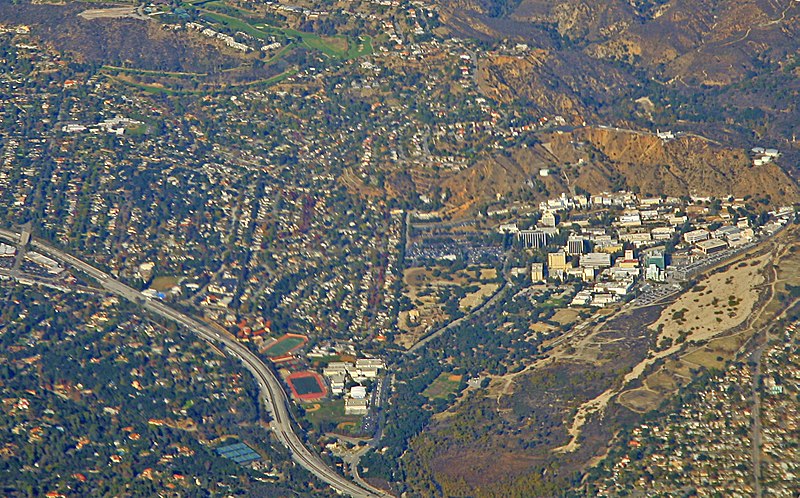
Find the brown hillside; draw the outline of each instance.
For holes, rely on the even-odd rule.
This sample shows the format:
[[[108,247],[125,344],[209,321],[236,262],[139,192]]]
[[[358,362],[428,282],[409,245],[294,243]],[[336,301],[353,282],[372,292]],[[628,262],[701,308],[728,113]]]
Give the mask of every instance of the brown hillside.
[[[795,202],[800,198],[797,184],[775,163],[754,167],[746,150],[721,146],[700,137],[686,136],[676,140],[665,142],[653,135],[621,132],[607,129],[584,128],[573,133],[574,140],[587,141],[603,153],[631,187],[638,187],[643,192],[673,195],[695,194],[721,197],[734,196],[770,197],[775,201],[782,204]],[[553,137],[553,148],[557,150],[559,144],[566,145],[564,135]]]
[[[578,42],[574,48],[599,59],[622,59],[646,68],[670,82],[720,86],[738,82],[750,72],[758,69],[764,60],[779,60],[797,48],[797,35],[800,30],[800,2],[769,2],[757,0],[742,0],[734,2],[724,0],[602,1],[567,0],[558,2],[542,0],[521,0],[518,4],[496,0],[440,0],[443,9],[451,14],[444,19],[457,31],[467,29],[496,39],[521,38],[538,44],[545,43],[540,34],[542,30],[553,29],[563,38]],[[583,69],[591,70],[590,64]],[[570,51],[562,49],[559,54]]]
[[[35,5],[24,3],[0,2],[0,23],[20,23],[30,25],[33,34],[58,50],[71,53],[80,61],[98,64],[111,64],[151,70],[210,72],[237,66],[239,61],[226,55],[207,43],[201,43],[180,33],[164,30],[156,23],[132,19],[101,19],[87,20],[77,15],[85,9],[96,7],[98,4],[74,3],[63,5]]]
[[[491,53],[478,59],[478,70],[476,74],[476,81],[482,93],[499,102],[524,102],[528,111],[545,116],[561,115],[574,124],[596,119],[592,107],[596,104],[610,105],[617,90],[632,85],[633,79],[618,67],[602,62],[589,63],[590,58],[580,53],[560,53],[547,49],[532,49],[527,55],[514,56]],[[593,105],[586,105],[584,101],[590,95]]]
[[[641,127],[677,127],[728,141],[753,145],[768,142],[785,150],[791,160],[789,148],[796,143],[800,78],[796,69],[800,60],[800,2],[752,0],[612,0],[604,1],[566,0],[555,2],[547,0],[437,0],[449,29],[456,34],[524,43],[548,51],[546,65],[525,67],[526,61],[520,61],[518,78],[505,60],[486,58],[486,76],[481,87],[488,97],[528,105],[535,111],[565,112],[565,102],[593,123],[635,123]],[[633,103],[644,96],[654,104],[644,111]]]
[[[782,51],[789,47],[797,47],[796,37],[800,24],[800,4],[793,2],[784,3],[747,0],[732,2],[708,0],[673,0],[659,10],[660,15],[633,26],[619,37],[634,40],[641,45],[642,61],[654,68],[663,64],[663,77],[668,80],[676,79],[680,81],[715,86],[737,83],[750,72],[758,69],[760,62],[766,59],[783,57]]]
[[[539,200],[567,191],[571,187],[581,187],[591,193],[623,187],[638,188],[643,194],[690,195],[725,197],[770,197],[775,204],[789,204],[800,200],[800,191],[795,183],[776,163],[755,167],[744,149],[725,147],[698,136],[686,136],[666,142],[651,134],[587,127],[568,133],[556,133],[541,135],[542,145],[514,148],[507,154],[497,154],[443,181],[441,186],[453,192],[448,202],[451,212],[461,212],[495,202],[497,198]],[[550,168],[551,176],[539,177],[540,168]]]
[[[548,193],[558,193],[566,191],[560,178],[553,176],[544,179],[537,176],[540,168],[549,168],[553,163],[555,158],[541,146],[529,148],[515,148],[507,155],[498,154],[482,160],[474,166],[444,180],[441,185],[443,190],[449,190],[452,194],[448,201],[448,209],[454,213],[466,212],[470,209],[477,208],[496,200],[498,193],[502,196],[514,196],[527,192],[532,199],[546,199]],[[544,191],[537,191],[525,183],[532,178],[541,181]]]

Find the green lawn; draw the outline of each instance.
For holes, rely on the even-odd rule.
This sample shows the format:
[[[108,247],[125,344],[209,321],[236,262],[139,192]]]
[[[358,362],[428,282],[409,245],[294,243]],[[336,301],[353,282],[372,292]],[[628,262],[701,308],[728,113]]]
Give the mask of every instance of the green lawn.
[[[212,20],[221,23],[234,30],[243,32],[262,40],[266,39],[275,34],[280,34],[290,38],[300,39],[307,47],[318,50],[329,56],[347,59],[353,58],[373,53],[372,38],[365,35],[355,42],[342,35],[337,35],[326,39],[315,34],[300,31],[290,28],[275,27],[264,23],[253,25],[239,18],[222,13],[204,9],[203,14]],[[225,5],[226,11],[238,11],[244,17],[247,13],[238,9]],[[212,7],[221,5],[215,2],[209,2],[205,7]],[[340,42],[336,45],[344,45],[344,49],[334,45],[334,38]]]
[[[132,137],[142,136],[146,134],[148,130],[148,124],[140,124],[126,128],[125,133],[128,136],[134,136]],[[160,290],[159,288],[155,290]],[[150,286],[154,288],[156,287]]]
[[[294,337],[285,337],[268,348],[264,353],[269,357],[274,357],[283,356],[296,347],[304,343],[306,341],[302,338]]]
[[[326,356],[319,358],[314,358],[312,361],[313,364],[318,367],[321,366],[325,366],[332,362],[336,362],[341,361],[341,355],[329,355],[331,356]]]
[[[234,17],[215,12],[204,10],[203,12],[205,16],[228,27],[237,31],[241,31],[254,37],[264,40],[269,38],[270,34],[260,29],[257,29],[246,22]]]
[[[358,415],[344,415],[344,399],[328,401],[317,403],[309,403],[302,406],[307,410],[312,410],[317,404],[321,407],[313,411],[306,411],[305,418],[314,425],[325,423],[339,425],[339,424],[346,425],[357,430],[360,426],[362,417]],[[354,431],[347,431],[345,427],[341,428],[346,432],[356,432]]]
[[[349,43],[347,58],[350,59],[372,54],[374,50],[371,36],[365,35],[360,37],[358,41],[354,43]]]
[[[451,374],[445,372],[441,374],[424,390],[422,394],[430,399],[434,399],[439,398],[444,399],[450,394],[456,392],[461,382],[461,379],[459,375],[459,380],[451,380]]]
[[[306,410],[313,409],[314,406],[320,405],[320,408],[313,411],[307,411],[305,416],[309,421],[316,422],[326,421],[329,422],[336,422],[345,417],[344,412],[344,400],[341,399],[317,403],[312,403],[303,405]]]
[[[319,50],[330,56],[344,58],[347,53],[347,49],[343,50],[334,46],[317,35],[301,32],[291,29],[286,29],[285,32],[290,36],[294,36],[302,39],[304,44],[310,48]],[[336,38],[344,41],[345,48],[349,45],[346,37],[339,35],[331,38]]]

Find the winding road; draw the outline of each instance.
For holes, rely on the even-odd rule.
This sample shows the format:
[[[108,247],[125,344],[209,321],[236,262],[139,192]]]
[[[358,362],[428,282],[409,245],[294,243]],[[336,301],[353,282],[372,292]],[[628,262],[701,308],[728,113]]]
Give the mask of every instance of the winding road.
[[[280,382],[275,375],[263,361],[245,346],[208,325],[170,307],[160,301],[148,299],[139,292],[82,260],[35,239],[30,239],[30,245],[51,258],[85,273],[97,281],[99,285],[108,292],[140,305],[152,313],[180,324],[202,339],[220,346],[230,355],[240,360],[243,364],[254,376],[259,387],[263,401],[272,418],[270,426],[276,438],[290,450],[293,460],[321,480],[340,493],[359,498],[370,498],[389,495],[379,490],[352,482],[329,467],[316,455],[307,448],[292,427],[287,395]],[[0,229],[0,236],[15,241],[20,241],[21,233]]]

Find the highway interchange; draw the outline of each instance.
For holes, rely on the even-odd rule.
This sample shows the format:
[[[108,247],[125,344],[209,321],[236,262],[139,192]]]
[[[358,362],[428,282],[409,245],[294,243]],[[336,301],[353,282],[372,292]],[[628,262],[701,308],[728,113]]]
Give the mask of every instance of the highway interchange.
[[[152,313],[180,324],[202,339],[221,346],[230,355],[240,360],[256,380],[266,407],[272,418],[270,425],[275,437],[290,450],[293,460],[321,480],[340,493],[359,498],[369,498],[389,495],[382,491],[371,487],[362,480],[360,485],[345,478],[329,467],[306,447],[292,427],[288,404],[288,398],[279,380],[266,364],[245,346],[234,339],[207,325],[156,300],[148,299],[138,291],[116,280],[112,276],[73,256],[48,245],[38,240],[31,238],[29,243],[32,247],[59,262],[72,267],[86,274],[97,281],[100,286],[108,292],[140,305]],[[28,239],[21,233],[0,229],[0,236],[18,243],[20,250],[24,250],[25,244],[19,244],[20,239]]]

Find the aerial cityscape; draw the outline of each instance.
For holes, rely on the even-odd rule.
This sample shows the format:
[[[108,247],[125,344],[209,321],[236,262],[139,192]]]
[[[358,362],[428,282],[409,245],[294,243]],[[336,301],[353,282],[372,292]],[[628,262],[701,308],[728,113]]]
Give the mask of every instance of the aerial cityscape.
[[[166,0],[0,0],[0,495],[12,497],[154,496],[389,497],[800,496],[800,149],[795,138],[800,116],[800,3],[793,0],[476,1]]]

